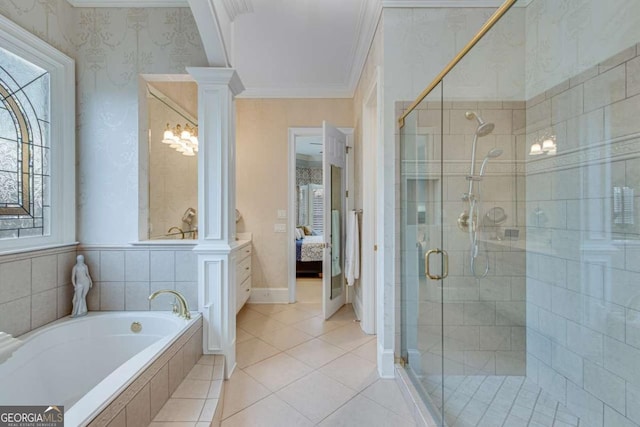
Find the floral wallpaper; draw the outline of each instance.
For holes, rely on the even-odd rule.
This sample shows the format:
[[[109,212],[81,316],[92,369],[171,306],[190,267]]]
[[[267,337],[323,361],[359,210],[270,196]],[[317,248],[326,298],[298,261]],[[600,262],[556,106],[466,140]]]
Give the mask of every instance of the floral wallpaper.
[[[188,8],[73,8],[64,0],[0,0],[0,13],[7,17],[76,60],[77,131],[78,239],[84,243],[123,243],[138,240],[138,74],[185,74],[185,66],[207,66],[207,61],[193,16]]]
[[[0,0],[0,13],[69,56],[73,57],[74,47],[74,10],[66,0]]]

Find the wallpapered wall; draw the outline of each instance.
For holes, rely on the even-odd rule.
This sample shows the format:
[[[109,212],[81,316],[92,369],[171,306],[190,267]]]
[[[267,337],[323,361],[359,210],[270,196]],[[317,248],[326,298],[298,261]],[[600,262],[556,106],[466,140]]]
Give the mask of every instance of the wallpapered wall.
[[[64,0],[0,0],[0,13],[64,52],[76,60],[77,102],[77,123],[78,239],[84,243],[97,244],[123,243],[138,240],[138,75],[142,73],[157,74],[185,74],[185,66],[206,66],[206,58],[193,16],[188,8],[73,8]]]
[[[64,0],[0,0],[0,13],[76,60],[77,128],[77,186],[78,190],[77,239],[85,245],[81,250],[86,256],[95,284],[89,296],[90,309],[155,309],[144,302],[149,292],[159,287],[181,290],[194,305],[197,292],[197,283],[193,275],[195,271],[195,257],[189,247],[182,250],[133,250],[127,244],[138,239],[138,74],[143,73],[156,74],[185,73],[185,66],[205,66],[206,59],[191,12],[186,8],[142,9],[115,9],[73,8]],[[0,282],[0,329],[18,335],[70,313],[73,289],[68,281],[77,249],[66,247],[53,251],[22,253],[18,259],[12,256],[0,258],[0,277],[11,278],[10,283]],[[121,244],[102,251],[104,244]],[[86,244],[98,244],[88,248]]]

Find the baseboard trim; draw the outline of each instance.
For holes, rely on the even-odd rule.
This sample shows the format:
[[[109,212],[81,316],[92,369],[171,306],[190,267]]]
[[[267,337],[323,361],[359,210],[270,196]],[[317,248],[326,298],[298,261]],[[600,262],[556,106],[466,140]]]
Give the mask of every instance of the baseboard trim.
[[[269,304],[289,304],[289,292],[288,288],[252,288],[250,297],[248,300],[249,303]]]
[[[353,304],[355,314],[357,319],[361,321],[362,321],[363,315],[363,307],[362,302],[358,295],[355,291],[355,289],[354,288],[352,304]]]
[[[393,350],[389,349],[384,349],[380,343],[378,343],[378,371],[381,378],[393,379],[395,377],[394,354]]]
[[[396,375],[395,380],[413,416],[417,426],[422,427],[436,427],[439,425],[433,417],[420,397],[420,395],[415,388],[411,381],[408,377],[406,371],[401,366],[395,365]]]

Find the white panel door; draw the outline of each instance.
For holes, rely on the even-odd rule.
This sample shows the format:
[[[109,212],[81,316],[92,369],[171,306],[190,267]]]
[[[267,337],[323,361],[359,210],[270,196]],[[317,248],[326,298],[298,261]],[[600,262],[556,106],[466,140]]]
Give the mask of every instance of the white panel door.
[[[346,135],[327,123],[323,121],[323,174],[324,202],[324,219],[323,232],[325,247],[323,261],[323,309],[325,320],[329,318],[345,304],[346,298],[344,267],[344,253],[346,209]]]

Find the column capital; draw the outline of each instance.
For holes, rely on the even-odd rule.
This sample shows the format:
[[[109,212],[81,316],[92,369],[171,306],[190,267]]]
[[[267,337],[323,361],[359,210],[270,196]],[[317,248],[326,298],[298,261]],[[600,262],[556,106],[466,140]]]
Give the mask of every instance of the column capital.
[[[200,85],[227,85],[234,97],[240,93],[245,89],[235,69],[218,67],[187,67],[186,70],[196,81]]]

